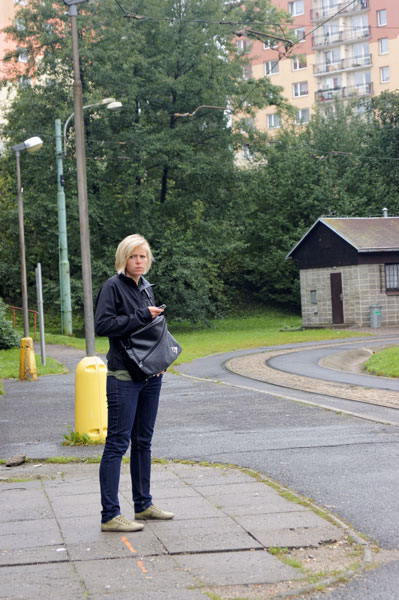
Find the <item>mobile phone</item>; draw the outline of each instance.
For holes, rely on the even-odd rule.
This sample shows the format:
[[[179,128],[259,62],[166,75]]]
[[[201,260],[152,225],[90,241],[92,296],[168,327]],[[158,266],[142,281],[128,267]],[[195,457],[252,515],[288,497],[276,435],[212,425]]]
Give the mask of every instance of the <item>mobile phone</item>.
[[[163,309],[167,308],[166,307],[166,304],[161,304],[163,305],[158,306],[158,308]]]

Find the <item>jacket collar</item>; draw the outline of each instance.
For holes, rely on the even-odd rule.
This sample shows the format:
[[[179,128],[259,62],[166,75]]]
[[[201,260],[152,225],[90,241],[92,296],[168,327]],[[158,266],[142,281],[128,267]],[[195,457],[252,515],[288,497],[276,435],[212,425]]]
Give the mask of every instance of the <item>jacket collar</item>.
[[[142,276],[140,278],[140,285],[139,289],[137,285],[135,282],[132,278],[127,276],[124,274],[119,274],[118,277],[128,285],[136,287],[141,291],[148,288],[152,287],[156,284],[151,283]]]

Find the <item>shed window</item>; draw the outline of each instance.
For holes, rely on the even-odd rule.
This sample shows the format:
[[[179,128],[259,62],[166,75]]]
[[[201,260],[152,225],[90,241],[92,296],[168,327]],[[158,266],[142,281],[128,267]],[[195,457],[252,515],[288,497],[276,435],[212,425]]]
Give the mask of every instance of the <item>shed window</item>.
[[[385,277],[386,291],[399,291],[399,264],[385,264]]]

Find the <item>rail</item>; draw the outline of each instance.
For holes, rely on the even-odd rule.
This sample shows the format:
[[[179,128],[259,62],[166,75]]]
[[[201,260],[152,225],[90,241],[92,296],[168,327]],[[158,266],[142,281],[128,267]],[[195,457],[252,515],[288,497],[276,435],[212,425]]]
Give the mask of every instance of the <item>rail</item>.
[[[33,338],[35,342],[36,340],[36,332],[37,326],[36,328],[37,323],[38,311],[28,309],[28,313],[32,313],[34,318],[34,334]],[[13,327],[15,330],[16,318],[15,320],[16,312],[17,310],[22,311],[24,310],[20,307],[13,306],[8,304],[7,308],[11,309],[13,314]]]

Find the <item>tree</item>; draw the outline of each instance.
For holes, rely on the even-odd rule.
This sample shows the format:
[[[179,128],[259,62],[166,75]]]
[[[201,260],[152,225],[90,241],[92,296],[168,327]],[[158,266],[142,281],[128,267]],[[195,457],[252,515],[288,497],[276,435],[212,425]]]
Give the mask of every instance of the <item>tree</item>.
[[[199,105],[228,106],[250,116],[256,107],[283,102],[280,92],[265,78],[256,84],[241,77],[246,56],[236,52],[233,43],[236,27],[258,21],[274,24],[263,27],[265,35],[282,34],[283,16],[266,0],[248,1],[243,6],[212,0],[137,0],[129,3],[129,14],[149,18],[127,18],[112,0],[104,0],[100,3],[79,6],[80,60],[85,103],[112,96],[123,102],[123,111],[118,115],[85,112],[89,202],[94,290],[112,273],[113,254],[116,244],[126,235],[138,230],[148,238],[156,251],[155,275],[170,314],[179,318],[205,319],[226,305],[229,280],[233,263],[228,257],[243,245],[236,235],[244,200],[237,192],[240,175],[234,164],[234,149],[248,135],[229,126],[229,114],[222,110],[197,109]],[[60,117],[64,122],[71,110],[71,52],[68,20],[61,5],[47,0],[33,0],[18,12],[18,26],[7,30],[20,47],[28,48],[30,58],[25,75],[35,77],[35,85],[18,89],[3,132],[10,140],[25,139],[28,133],[41,133],[47,142],[39,155],[24,164],[26,221],[30,272],[33,273],[33,260],[41,259],[43,267],[46,297],[56,302],[57,272],[54,150],[53,141],[54,117]],[[74,303],[80,305],[80,257],[72,138],[68,135],[68,158],[65,162],[68,234]],[[10,56],[10,75],[21,76]],[[177,117],[176,113],[194,113],[193,117]],[[6,168],[11,172],[12,159]]]
[[[247,175],[248,196],[252,199],[246,218],[248,225],[245,232],[247,250],[243,260],[244,270],[240,285],[250,289],[253,297],[268,303],[299,304],[299,290],[298,273],[292,262],[284,260],[287,254],[317,219],[322,216],[380,216],[383,207],[389,202],[390,211],[397,211],[397,162],[380,160],[389,154],[391,158],[395,156],[397,129],[395,125],[396,102],[387,98],[381,97],[365,107],[365,111],[358,115],[358,107],[337,102],[331,110],[319,109],[303,132],[291,127],[284,128],[267,150],[267,164],[259,167]]]

